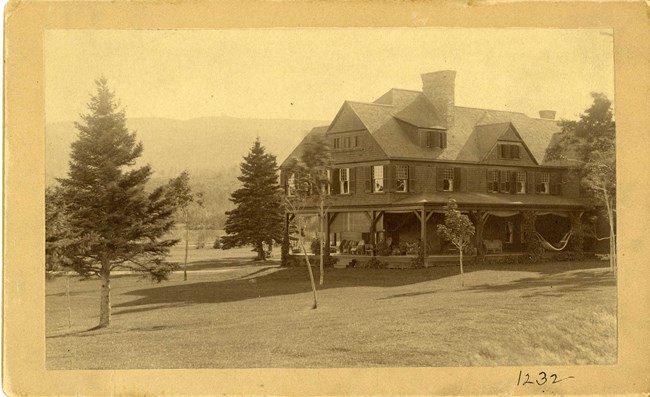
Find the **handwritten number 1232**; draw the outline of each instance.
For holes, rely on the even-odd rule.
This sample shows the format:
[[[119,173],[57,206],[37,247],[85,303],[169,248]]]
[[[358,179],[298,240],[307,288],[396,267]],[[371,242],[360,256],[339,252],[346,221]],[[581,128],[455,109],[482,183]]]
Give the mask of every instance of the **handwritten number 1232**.
[[[531,378],[530,374],[519,371],[519,375],[517,385],[532,385],[536,384],[540,386],[546,384],[548,381],[552,384],[558,383],[568,379],[574,378],[573,376],[569,376],[564,378],[558,378],[557,374],[548,374],[543,371],[539,373],[537,379]]]

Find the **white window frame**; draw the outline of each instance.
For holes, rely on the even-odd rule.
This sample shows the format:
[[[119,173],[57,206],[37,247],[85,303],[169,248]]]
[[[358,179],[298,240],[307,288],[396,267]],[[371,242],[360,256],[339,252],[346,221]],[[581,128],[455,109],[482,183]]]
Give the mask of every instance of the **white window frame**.
[[[349,175],[350,169],[348,168],[340,168],[339,171],[340,193],[346,195],[350,194],[350,182]]]
[[[516,176],[516,193],[519,194],[525,194],[526,192],[527,185],[526,172],[522,171],[517,171]]]
[[[327,168],[326,173],[327,182],[323,187],[326,195],[331,195],[331,170]]]
[[[295,195],[296,189],[295,173],[294,175],[293,173],[288,176],[287,183],[287,196],[291,197]]]
[[[493,193],[497,193],[500,191],[499,188],[499,171],[497,170],[488,170],[488,192]]]
[[[384,165],[377,165],[372,167],[371,177],[372,185],[372,193],[384,193],[386,188],[384,184]]]
[[[408,192],[409,172],[410,172],[408,165],[396,165],[395,168],[396,175],[395,176],[397,183],[396,192],[404,193]]]
[[[537,184],[544,186],[544,191],[539,191],[536,193],[543,194],[550,194],[550,173],[546,172],[542,172],[539,174],[541,178],[541,181]]]
[[[510,171],[504,170],[502,170],[498,172],[500,172],[499,179],[500,180],[499,185],[499,192],[505,193],[509,193],[510,192],[512,188],[510,180]]]
[[[446,167],[448,168],[443,168],[443,191],[454,191],[454,169],[451,167]],[[445,183],[447,186],[447,188],[445,188]]]

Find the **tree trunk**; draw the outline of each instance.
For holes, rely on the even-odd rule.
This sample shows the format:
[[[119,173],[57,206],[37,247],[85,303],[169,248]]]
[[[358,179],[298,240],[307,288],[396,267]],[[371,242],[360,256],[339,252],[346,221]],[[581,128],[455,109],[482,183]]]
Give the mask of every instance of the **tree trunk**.
[[[463,259],[463,249],[462,247],[458,247],[459,251],[460,268],[461,278],[461,286],[464,287],[464,282]]]
[[[256,246],[257,256],[256,260],[265,260],[266,258],[264,251],[264,246],[263,241],[259,241],[261,242],[257,242]]]
[[[316,309],[317,307],[317,292],[314,278],[311,266],[306,248],[302,239],[300,243],[306,260],[306,263],[308,268],[313,295],[314,300],[313,304],[312,309]]]
[[[71,326],[71,309],[70,288],[68,271],[65,271],[66,283],[66,294],[68,310],[68,322],[70,328]]]
[[[324,223],[324,211],[323,207],[324,207],[323,199],[321,198],[320,202],[319,225],[319,238],[320,252],[319,254],[320,266],[319,285],[323,285],[324,279],[324,252],[325,248],[329,249],[329,247],[324,247],[324,235],[323,231]]]
[[[110,325],[111,317],[110,289],[110,270],[107,265],[104,265],[101,274],[102,285],[101,289],[100,312],[100,322],[98,327],[101,328],[106,327]]]
[[[186,228],[185,241],[185,249],[184,264],[183,268],[184,276],[184,281],[187,281],[187,269],[186,269],[188,257],[189,232],[188,218],[187,211],[185,214],[185,224]]]
[[[611,205],[609,196],[606,191],[603,192],[606,205],[610,230],[610,256],[609,254],[610,262],[610,270],[615,273],[616,265],[616,252],[615,233],[612,203]]]

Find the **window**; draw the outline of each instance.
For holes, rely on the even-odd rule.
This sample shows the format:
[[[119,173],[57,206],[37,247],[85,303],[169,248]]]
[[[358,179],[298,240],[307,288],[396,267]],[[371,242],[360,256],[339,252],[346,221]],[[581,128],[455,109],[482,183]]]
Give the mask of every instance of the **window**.
[[[359,137],[360,136],[356,135],[354,137],[354,147],[358,147],[359,145]]]
[[[500,191],[505,193],[509,193],[511,191],[511,187],[509,177],[509,171],[501,171],[500,174]]]
[[[328,182],[323,183],[321,187],[321,191],[325,193],[327,195],[331,195],[331,170],[327,169],[326,172],[326,181]]]
[[[294,174],[290,174],[287,181],[287,195],[290,196],[294,196],[296,191],[296,185],[295,176]]]
[[[346,148],[350,148],[351,142],[351,137],[349,136],[343,138],[343,147]]]
[[[377,193],[383,193],[385,188],[384,183],[384,166],[381,165],[377,166],[372,166],[372,192]]]
[[[443,190],[446,191],[453,191],[454,189],[454,172],[453,168],[444,168],[443,171]]]
[[[549,173],[541,172],[543,173],[538,173],[537,188],[537,193],[542,194],[549,194],[550,192],[550,177]]]
[[[488,192],[498,192],[499,190],[498,175],[499,175],[497,170],[489,170],[488,173]]]
[[[526,192],[526,172],[517,172],[516,175],[516,193],[521,194],[525,194]]]
[[[333,147],[335,149],[339,149],[340,147],[340,138],[334,138]]]
[[[519,145],[515,144],[499,144],[499,150],[500,158],[503,159],[520,159],[520,149]]]
[[[426,147],[431,148],[435,147],[442,148],[447,148],[447,133],[440,131],[423,131],[426,135]]]
[[[343,168],[339,170],[340,180],[340,193],[343,194],[350,194],[350,187],[349,172],[349,168]]]
[[[396,175],[396,192],[408,192],[409,167],[404,165],[397,165],[395,169]]]

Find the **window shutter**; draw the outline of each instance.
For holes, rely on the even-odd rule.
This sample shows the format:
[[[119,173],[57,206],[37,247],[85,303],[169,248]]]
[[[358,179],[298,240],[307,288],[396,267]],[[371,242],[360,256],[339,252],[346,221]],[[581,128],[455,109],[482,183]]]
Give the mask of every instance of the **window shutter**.
[[[332,195],[335,195],[340,194],[340,172],[338,168],[334,168],[336,169],[332,169],[330,174],[331,178],[330,182]]]
[[[454,175],[453,190],[456,191],[464,191],[463,182],[461,175],[462,173],[462,169],[458,167],[454,167]]]
[[[436,190],[441,191],[443,190],[444,186],[444,169],[441,167],[436,167]]]
[[[539,172],[535,172],[535,193],[541,193],[541,173]]]
[[[510,172],[509,176],[510,178],[510,193],[512,193],[513,194],[517,192],[517,188],[516,186],[517,184],[516,179],[516,175],[517,175],[516,171],[512,171],[514,172]]]
[[[561,175],[558,173],[551,173],[550,176],[550,194],[555,195],[560,195],[561,193]]]
[[[408,182],[407,191],[410,192],[415,192],[419,188],[417,183],[417,179],[420,178],[420,173],[421,175],[422,171],[421,167],[412,166],[408,166]]]
[[[447,133],[445,132],[441,132],[441,148],[447,148]]]
[[[356,188],[356,168],[354,167],[350,167],[348,172],[349,174],[349,190],[350,194],[355,194]]]
[[[536,192],[535,179],[535,173],[530,171],[529,171],[527,172],[526,173],[526,193],[531,194],[535,194]]]
[[[517,145],[512,145],[511,148],[511,157],[514,159],[519,159],[520,157],[520,147]]]
[[[288,195],[288,184],[287,171],[281,171],[280,177],[281,181],[281,186],[283,187],[285,195]]]
[[[502,144],[500,145],[501,149],[501,157],[504,159],[509,159],[510,157],[510,145]]]
[[[423,130],[418,130],[419,145],[422,147],[427,147],[427,138],[428,132]]]
[[[365,166],[367,167],[363,167],[364,171],[364,176],[365,192],[367,193],[371,193],[372,191],[372,183],[371,174],[372,166]]]
[[[394,191],[393,186],[395,175],[395,166],[385,165],[383,167],[383,179],[385,193],[386,192]]]

